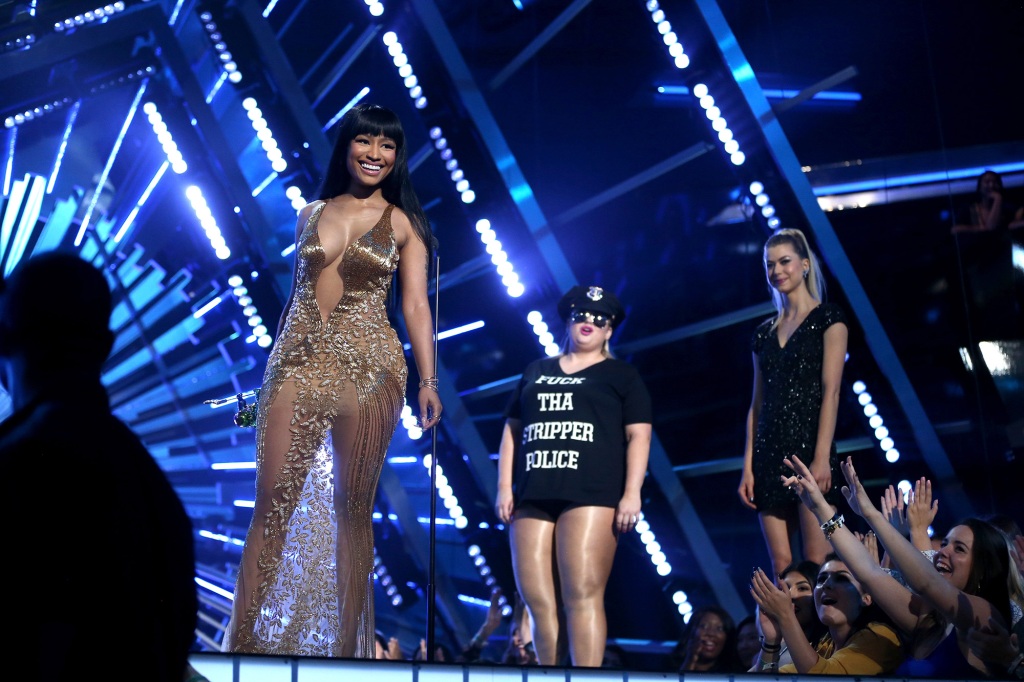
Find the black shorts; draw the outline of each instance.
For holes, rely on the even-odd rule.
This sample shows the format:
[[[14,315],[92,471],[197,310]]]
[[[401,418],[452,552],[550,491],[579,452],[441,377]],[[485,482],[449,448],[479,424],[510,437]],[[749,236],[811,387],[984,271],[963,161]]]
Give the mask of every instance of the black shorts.
[[[550,520],[556,520],[561,514],[570,509],[586,506],[591,506],[581,503],[556,499],[544,499],[540,500],[530,500],[519,504],[516,509],[517,513],[526,510],[537,513],[531,514],[542,518],[546,517]]]

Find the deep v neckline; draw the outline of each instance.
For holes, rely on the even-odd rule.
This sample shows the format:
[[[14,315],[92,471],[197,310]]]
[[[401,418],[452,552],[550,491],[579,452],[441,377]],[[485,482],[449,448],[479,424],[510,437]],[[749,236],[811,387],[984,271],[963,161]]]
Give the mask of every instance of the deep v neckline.
[[[388,203],[385,207],[378,219],[368,230],[350,242],[341,253],[341,262],[344,262],[350,250],[357,244],[377,229],[382,223],[392,204]],[[324,264],[322,269],[327,267],[330,263],[327,262],[324,247],[319,235],[319,221],[328,202],[324,201],[317,210],[316,216],[313,225],[313,235],[316,240],[316,244],[324,254]]]
[[[393,205],[389,203],[385,207],[377,221],[365,232],[350,242],[341,253],[340,262],[342,269],[341,277],[342,283],[342,293],[336,302],[329,310],[325,319],[323,312],[317,303],[317,310],[322,330],[329,325],[331,319],[345,297],[347,290],[345,286],[345,263],[350,251],[365,238],[375,232],[389,214],[389,210]],[[323,256],[323,262],[317,274],[316,282],[318,282],[320,277],[330,264],[326,259],[326,252],[319,235],[319,221],[328,202],[324,201],[316,211],[311,238],[315,240],[315,244],[318,250]],[[316,298],[316,283],[314,284],[314,302]]]
[[[822,305],[820,303],[810,310],[788,336],[784,344],[780,336],[778,326],[776,327],[775,334],[777,344],[780,350],[784,350],[789,345],[793,338],[803,327],[812,314]]]

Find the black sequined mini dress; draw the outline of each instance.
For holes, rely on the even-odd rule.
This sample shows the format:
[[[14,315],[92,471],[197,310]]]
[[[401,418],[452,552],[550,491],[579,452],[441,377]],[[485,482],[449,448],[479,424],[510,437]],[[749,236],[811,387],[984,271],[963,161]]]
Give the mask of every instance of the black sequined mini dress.
[[[832,325],[846,322],[842,309],[834,303],[823,303],[812,310],[792,334],[784,347],[780,346],[776,329],[771,328],[774,318],[765,321],[755,330],[751,346],[758,359],[762,380],[762,401],[753,448],[754,502],[759,511],[783,511],[797,507],[800,499],[781,485],[780,475],[793,475],[782,459],[795,455],[809,467],[812,462],[817,439],[822,390],[822,370],[824,354],[824,333]],[[841,501],[841,487],[843,479],[834,441],[830,456],[832,487],[825,497],[834,506]]]

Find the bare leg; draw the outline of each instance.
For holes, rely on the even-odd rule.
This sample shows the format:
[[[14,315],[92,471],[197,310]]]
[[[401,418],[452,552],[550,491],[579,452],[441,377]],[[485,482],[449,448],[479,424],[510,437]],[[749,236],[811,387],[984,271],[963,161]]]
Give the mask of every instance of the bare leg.
[[[790,538],[792,531],[790,519],[773,511],[759,513],[759,519],[772,564],[771,575],[775,578],[779,577],[779,573],[793,561]]]
[[[280,485],[293,439],[291,423],[296,392],[294,382],[284,382],[267,411],[264,428],[257,436],[263,439],[259,446],[260,461],[259,476],[256,481],[255,500],[253,515],[240,562],[230,622],[223,645],[224,650],[245,652],[260,651],[271,643],[255,638],[254,631],[258,615],[257,608],[260,598],[258,590],[268,580],[260,567],[266,556],[274,557],[284,539],[285,531],[281,524],[281,515],[273,513],[282,503],[282,491]]]
[[[607,626],[604,604],[605,590],[612,567],[617,541],[613,528],[615,509],[607,507],[586,506],[571,508],[560,515],[556,524],[556,551],[562,599],[565,608],[571,661],[574,666],[600,667],[606,646]]]
[[[396,427],[402,403],[401,385],[396,381],[383,382],[366,400],[358,401],[356,386],[349,383],[339,394],[336,403],[337,413],[332,431],[332,443],[334,455],[334,505],[337,527],[336,571],[337,575],[340,657],[374,658],[376,649],[372,581],[374,541],[372,523],[372,512],[379,478],[389,442]]]
[[[557,658],[557,645],[559,634],[559,606],[555,583],[554,544],[555,523],[544,515],[524,508],[518,511],[511,525],[511,543],[513,567],[518,591],[526,606],[533,624],[533,640],[539,663],[543,665],[555,665]]]
[[[804,505],[800,503],[798,510],[804,558],[815,562],[820,565],[830,550],[830,545],[821,529],[816,516]],[[837,508],[833,507],[833,514]]]

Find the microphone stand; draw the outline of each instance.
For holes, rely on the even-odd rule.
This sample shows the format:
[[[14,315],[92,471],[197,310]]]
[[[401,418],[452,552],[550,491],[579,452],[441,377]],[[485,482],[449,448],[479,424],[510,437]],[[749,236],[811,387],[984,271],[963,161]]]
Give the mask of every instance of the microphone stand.
[[[436,588],[435,577],[436,553],[437,465],[437,423],[431,429],[430,491],[430,504],[428,546],[429,551],[428,568],[427,612],[427,631],[426,635],[427,653],[426,660],[431,662],[435,660],[435,597]],[[439,281],[438,277],[439,269],[439,257],[435,255],[435,279],[434,328],[434,359],[433,376],[437,377],[438,327]]]

